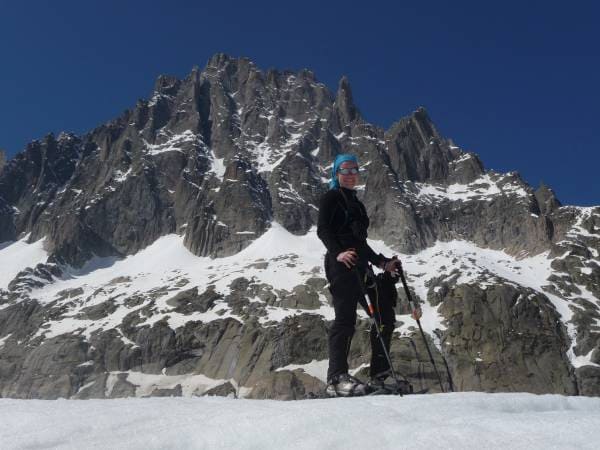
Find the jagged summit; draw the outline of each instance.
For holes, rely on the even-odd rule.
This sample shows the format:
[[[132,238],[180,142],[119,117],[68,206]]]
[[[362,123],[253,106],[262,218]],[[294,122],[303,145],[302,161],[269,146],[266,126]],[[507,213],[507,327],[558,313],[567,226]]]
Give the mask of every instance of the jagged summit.
[[[53,257],[78,266],[94,255],[124,255],[136,252],[160,236],[176,230],[185,233],[185,242],[194,253],[217,256],[235,253],[267,229],[273,219],[294,233],[304,233],[315,224],[317,199],[325,187],[326,168],[337,152],[350,151],[371,162],[371,168],[365,176],[366,194],[370,195],[369,184],[380,184],[388,172],[397,184],[405,181],[428,182],[472,181],[482,171],[477,157],[458,162],[463,152],[440,137],[423,108],[401,120],[387,132],[364,121],[355,105],[348,79],[342,76],[336,97],[308,70],[263,72],[248,59],[215,54],[201,72],[197,67],[184,79],[164,75],[157,78],[151,99],[137,103],[133,109],[79,138],[69,134],[71,140],[48,138],[27,149],[23,158],[17,158],[0,183],[0,194],[23,213],[10,219],[15,225],[13,239],[28,233],[32,241],[46,235]],[[10,186],[10,180],[21,177],[24,171],[39,182],[40,175],[53,185],[35,194],[44,198],[29,206],[25,180],[20,186]],[[51,175],[57,154],[64,154],[71,161],[61,168],[63,175],[54,180]],[[428,244],[428,240],[415,241],[408,237],[395,242],[403,248],[414,250]],[[138,197],[130,214],[120,214],[124,205],[131,202],[132,196]],[[35,159],[38,172],[25,168]],[[242,217],[232,212],[244,207],[247,213]],[[64,208],[75,214],[60,213]],[[385,234],[375,228],[374,234]]]
[[[134,253],[164,234],[175,231],[184,233],[187,247],[197,254],[217,256],[235,253],[265,231],[273,219],[294,233],[304,234],[315,222],[319,194],[326,188],[327,168],[337,152],[353,152],[370,165],[364,176],[364,198],[380,212],[373,222],[372,235],[385,239],[403,251],[414,252],[433,244],[437,240],[463,236],[482,245],[514,252],[541,252],[553,242],[555,226],[533,222],[530,211],[550,214],[560,206],[554,195],[542,190],[535,193],[517,174],[486,174],[482,161],[473,153],[466,153],[440,134],[423,107],[393,124],[387,131],[363,121],[356,106],[347,76],[341,78],[335,97],[309,70],[262,72],[251,60],[219,53],[210,58],[203,71],[196,66],[184,80],[165,75],[158,77],[150,100],[139,101],[132,110],[80,137],[70,134],[57,140],[52,135],[33,143],[6,168],[0,182],[0,196],[22,213],[5,215],[3,220],[14,225],[4,234],[13,239],[29,233],[31,241],[46,236],[53,258],[78,266],[94,255],[125,255]],[[482,192],[500,196],[497,202],[483,204],[491,222],[505,213],[496,209],[501,201],[513,204],[509,221],[515,225],[480,233],[481,213],[460,214],[460,231],[441,225],[430,205],[432,199],[448,203],[450,217],[455,215],[450,186],[487,186]],[[397,192],[404,192],[403,201],[392,207],[387,198],[394,198]],[[129,214],[120,214],[124,204],[130,204],[134,195],[138,198]],[[402,233],[389,233],[388,221],[401,224]],[[31,182],[38,187],[34,198],[26,192]],[[245,208],[244,217],[231,212]],[[523,197],[523,201],[512,201],[509,196]]]
[[[552,189],[548,186],[542,182],[538,188],[535,192],[536,197],[540,210],[543,214],[547,214],[551,213],[557,209],[562,205]]]
[[[194,68],[187,77],[159,76],[151,95],[117,117],[81,136],[66,133],[34,141],[0,169],[0,391],[0,396],[83,398],[138,395],[141,376],[157,379],[153,395],[204,394],[210,385],[221,391],[277,398],[276,388],[296,392],[321,383],[318,378],[326,353],[325,329],[332,316],[321,265],[323,249],[314,233],[320,196],[327,190],[331,160],[342,151],[358,155],[362,170],[358,191],[369,211],[372,244],[389,255],[400,251],[411,282],[424,305],[427,332],[437,345],[436,357],[446,356],[455,384],[470,389],[598,394],[600,303],[600,208],[563,207],[549,187],[532,188],[517,174],[488,171],[475,153],[466,152],[440,133],[423,107],[404,117],[385,130],[361,118],[347,78],[342,77],[335,95],[309,71],[262,70],[248,59],[215,54],[204,69]],[[415,347],[405,311],[399,310],[396,355],[416,382],[426,384],[435,377],[419,358],[424,348]],[[353,368],[366,363],[362,333],[353,350]]]
[[[355,121],[361,119],[360,113],[354,103],[353,97],[349,81],[347,77],[343,76],[339,83],[335,102],[334,104],[342,126],[344,127]]]

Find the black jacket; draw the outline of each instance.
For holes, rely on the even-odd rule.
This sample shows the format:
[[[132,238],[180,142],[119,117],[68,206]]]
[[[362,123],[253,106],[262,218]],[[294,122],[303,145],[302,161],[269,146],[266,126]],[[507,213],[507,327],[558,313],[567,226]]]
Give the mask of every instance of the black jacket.
[[[351,248],[356,250],[358,257],[357,267],[366,267],[368,261],[378,266],[387,259],[381,255],[375,253],[367,243],[366,239],[369,220],[364,206],[357,197],[355,191],[341,187],[337,189],[332,189],[323,195],[320,202],[317,234],[327,248],[329,262],[337,272],[347,268],[341,263],[337,262],[336,258],[338,254]]]

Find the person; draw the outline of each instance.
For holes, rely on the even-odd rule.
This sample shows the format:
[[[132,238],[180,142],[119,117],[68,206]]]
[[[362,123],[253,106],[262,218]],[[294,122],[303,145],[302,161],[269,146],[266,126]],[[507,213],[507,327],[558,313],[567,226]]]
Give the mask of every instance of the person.
[[[327,249],[325,256],[325,271],[333,301],[335,316],[329,330],[328,340],[329,362],[326,393],[330,396],[346,396],[365,395],[369,390],[369,386],[349,374],[348,357],[351,342],[355,329],[357,304],[364,302],[365,275],[370,263],[385,271],[387,275],[398,275],[402,263],[395,257],[390,259],[375,253],[366,241],[369,219],[364,205],[357,197],[355,190],[359,179],[359,167],[357,157],[351,154],[339,154],[335,159],[331,172],[330,189],[321,197],[318,219],[317,234]],[[389,374],[389,365],[376,334],[376,330],[371,329],[371,344],[372,354],[370,372],[370,384],[381,384]],[[379,322],[385,331],[382,335],[388,349],[394,327],[395,315],[392,302],[388,301],[378,307]],[[418,307],[413,310],[413,318],[421,318],[421,311]]]

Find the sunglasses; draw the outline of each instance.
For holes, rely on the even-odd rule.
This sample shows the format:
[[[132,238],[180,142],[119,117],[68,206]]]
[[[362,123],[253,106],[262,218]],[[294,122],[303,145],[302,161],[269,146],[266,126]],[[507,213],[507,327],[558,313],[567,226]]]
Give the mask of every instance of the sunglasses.
[[[350,174],[354,175],[359,173],[359,171],[358,167],[354,167],[350,168],[342,168],[338,169],[338,173],[342,174],[343,175],[350,175]]]

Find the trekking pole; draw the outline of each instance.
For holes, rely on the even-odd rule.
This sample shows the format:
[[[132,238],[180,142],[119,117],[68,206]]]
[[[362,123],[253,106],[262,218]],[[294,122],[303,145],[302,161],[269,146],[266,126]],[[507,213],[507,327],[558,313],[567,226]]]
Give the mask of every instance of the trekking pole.
[[[371,321],[371,326],[375,328],[376,332],[385,356],[390,368],[391,374],[396,384],[399,395],[403,397],[402,389],[392,364],[390,356],[385,344],[385,342],[381,333],[379,326],[375,317],[375,308],[370,299],[368,295],[366,287],[364,284],[357,267],[355,266],[353,269],[358,279],[360,287],[366,301],[367,307],[367,313]]]
[[[432,364],[438,379],[440,387],[443,393],[445,393],[441,377],[436,365],[432,354],[426,339],[425,334],[423,330],[419,319],[415,319],[417,323],[422,337]],[[402,282],[406,296],[411,307],[411,313],[415,308],[415,304],[407,284],[403,270],[400,265],[398,272]]]

